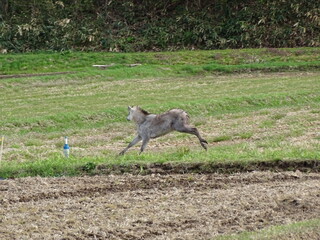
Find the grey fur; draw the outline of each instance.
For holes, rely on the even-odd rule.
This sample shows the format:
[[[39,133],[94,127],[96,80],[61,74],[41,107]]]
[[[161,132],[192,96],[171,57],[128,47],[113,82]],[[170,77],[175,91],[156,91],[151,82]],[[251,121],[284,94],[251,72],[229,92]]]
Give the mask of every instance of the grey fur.
[[[202,147],[207,151],[207,141],[201,137],[197,129],[193,127],[189,126],[188,122],[189,118],[188,114],[184,110],[178,109],[173,109],[159,115],[151,114],[137,106],[133,107],[128,107],[129,114],[126,120],[133,120],[137,125],[137,130],[138,134],[128,146],[122,151],[118,154],[122,155],[130,148],[142,140],[142,145],[140,150],[140,154],[144,151],[150,139],[159,137],[164,135],[170,132],[175,131],[187,133],[197,136],[199,140]]]

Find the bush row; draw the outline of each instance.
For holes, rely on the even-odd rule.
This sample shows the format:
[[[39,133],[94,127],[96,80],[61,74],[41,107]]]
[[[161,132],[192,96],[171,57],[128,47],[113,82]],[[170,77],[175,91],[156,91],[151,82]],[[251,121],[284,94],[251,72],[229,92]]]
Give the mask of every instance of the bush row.
[[[0,52],[25,52],[39,50],[50,50],[57,51],[73,49],[78,50],[97,50],[129,52],[134,51],[152,51],[186,49],[212,49],[235,48],[280,47],[320,46],[320,8],[317,0],[191,0],[187,1],[179,0],[163,1],[141,0],[43,0],[35,1],[3,0],[0,4]]]

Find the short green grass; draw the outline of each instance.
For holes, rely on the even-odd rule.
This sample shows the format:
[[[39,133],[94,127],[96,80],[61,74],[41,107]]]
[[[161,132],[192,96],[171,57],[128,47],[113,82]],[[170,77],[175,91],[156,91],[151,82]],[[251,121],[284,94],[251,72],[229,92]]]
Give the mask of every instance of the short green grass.
[[[192,75],[209,72],[225,72],[261,70],[274,71],[289,69],[302,69],[319,68],[319,62],[320,48],[291,48],[275,49],[253,49],[198,51],[160,52],[138,53],[75,52],[69,51],[64,52],[13,54],[4,54],[0,55],[0,74],[40,73],[53,72],[73,71],[78,72],[87,72],[98,73],[92,69],[92,65],[107,64],[116,64],[110,68],[108,72],[109,78],[118,79],[137,77],[152,77],[156,73],[162,76]],[[123,69],[128,64],[134,64],[136,63],[142,64],[143,70],[139,67],[129,68]]]
[[[151,53],[87,53],[73,52],[0,55],[0,74],[15,74],[71,71],[77,73],[59,75],[7,78],[0,79],[1,96],[0,134],[5,136],[4,150],[0,167],[0,177],[77,175],[93,164],[130,164],[174,161],[179,162],[234,162],[289,160],[320,160],[318,127],[320,95],[320,73],[314,64],[319,62],[320,48],[302,48],[300,49],[256,49]],[[172,108],[182,108],[189,113],[192,122],[209,142],[208,152],[203,151],[194,136],[175,133],[151,141],[145,153],[141,155],[137,154],[139,146],[135,147],[122,157],[118,157],[117,153],[131,141],[135,133],[134,124],[125,120],[128,105],[138,105],[154,113],[160,113]],[[71,147],[71,159],[64,159],[62,155],[63,136],[69,136],[69,143]],[[91,64],[109,64],[116,63],[109,69],[104,70],[92,68]],[[132,63],[141,63],[141,66],[132,67],[125,66]],[[220,65],[215,71],[205,68]]]
[[[303,239],[318,239],[320,235],[320,218],[304,221],[298,222],[286,225],[273,226],[259,231],[253,232],[243,232],[239,234],[236,234],[214,238],[214,240],[280,240]]]

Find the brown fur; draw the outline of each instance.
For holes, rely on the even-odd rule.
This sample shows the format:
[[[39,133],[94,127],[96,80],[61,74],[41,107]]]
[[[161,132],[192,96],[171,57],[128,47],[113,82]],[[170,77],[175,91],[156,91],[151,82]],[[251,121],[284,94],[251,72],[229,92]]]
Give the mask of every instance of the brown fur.
[[[162,114],[157,115],[151,114],[137,106],[133,107],[128,107],[129,113],[127,120],[131,120],[135,121],[137,125],[138,135],[134,139],[124,150],[120,152],[120,155],[124,154],[128,149],[137,143],[142,140],[142,145],[140,151],[142,153],[150,139],[159,137],[164,135],[172,131],[177,131],[192,134],[198,137],[201,145],[207,151],[207,141],[201,137],[197,129],[193,127],[189,126],[189,116],[184,110],[180,109],[172,109]]]

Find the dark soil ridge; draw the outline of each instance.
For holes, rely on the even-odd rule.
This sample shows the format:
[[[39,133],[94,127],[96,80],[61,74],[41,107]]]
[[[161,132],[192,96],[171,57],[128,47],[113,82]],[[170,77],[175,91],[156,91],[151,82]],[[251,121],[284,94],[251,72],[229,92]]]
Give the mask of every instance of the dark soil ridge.
[[[181,163],[170,162],[162,163],[141,164],[123,165],[107,165],[105,164],[99,165],[93,170],[87,171],[92,174],[122,174],[126,173],[143,175],[154,174],[184,174],[189,173],[206,174],[219,173],[228,174],[258,171],[270,171],[274,172],[287,171],[316,172],[316,173],[320,172],[320,160],[293,160],[289,161],[279,160],[273,161],[265,161],[241,163],[237,162],[218,163],[210,162],[212,163],[205,162],[185,163],[187,162]]]

